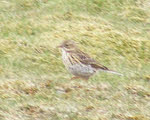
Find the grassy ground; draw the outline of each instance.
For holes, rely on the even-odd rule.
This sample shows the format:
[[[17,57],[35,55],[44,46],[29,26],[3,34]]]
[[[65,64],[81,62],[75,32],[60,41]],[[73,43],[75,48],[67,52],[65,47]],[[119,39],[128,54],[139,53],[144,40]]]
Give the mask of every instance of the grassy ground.
[[[0,3],[0,120],[150,120],[150,33],[150,0],[64,0],[1,0]],[[67,72],[62,63],[60,51],[55,47],[68,38],[78,42],[80,48],[88,53],[100,63],[125,75],[121,77],[107,73],[98,74],[92,77],[89,81],[77,80],[70,81],[71,75]]]

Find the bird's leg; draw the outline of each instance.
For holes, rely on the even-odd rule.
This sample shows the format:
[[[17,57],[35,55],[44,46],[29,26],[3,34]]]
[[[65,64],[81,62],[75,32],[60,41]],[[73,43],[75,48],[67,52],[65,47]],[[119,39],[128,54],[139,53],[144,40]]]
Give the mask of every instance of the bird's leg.
[[[73,77],[69,80],[80,79],[87,81],[89,78],[90,77],[83,77],[75,76]]]
[[[88,77],[84,77],[83,79],[83,76],[81,79],[86,81],[90,78]]]
[[[81,77],[75,76],[70,79],[71,80],[72,80],[80,78]]]

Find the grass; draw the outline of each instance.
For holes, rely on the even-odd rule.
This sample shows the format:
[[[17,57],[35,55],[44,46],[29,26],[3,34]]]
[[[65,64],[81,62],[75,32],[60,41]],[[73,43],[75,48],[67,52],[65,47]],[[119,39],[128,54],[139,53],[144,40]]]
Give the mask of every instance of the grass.
[[[149,0],[136,0],[138,1],[130,0],[55,0],[2,0],[0,3],[0,76],[0,119],[3,120],[60,120],[149,120],[150,118],[150,61],[150,33],[150,7]],[[60,51],[55,47],[68,38],[78,42],[81,49],[88,53],[94,58],[102,64],[112,69],[124,74],[124,78],[107,73],[103,73],[97,74],[87,81],[80,80],[74,80],[70,81],[71,76],[66,70],[61,60],[61,56]]]

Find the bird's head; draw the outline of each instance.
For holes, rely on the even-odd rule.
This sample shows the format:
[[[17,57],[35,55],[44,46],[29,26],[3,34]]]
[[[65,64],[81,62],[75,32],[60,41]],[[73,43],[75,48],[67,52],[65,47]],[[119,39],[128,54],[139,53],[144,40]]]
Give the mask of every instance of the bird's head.
[[[71,40],[66,40],[62,42],[61,45],[57,46],[60,48],[61,48],[66,51],[72,51],[76,49],[77,47],[75,42]]]

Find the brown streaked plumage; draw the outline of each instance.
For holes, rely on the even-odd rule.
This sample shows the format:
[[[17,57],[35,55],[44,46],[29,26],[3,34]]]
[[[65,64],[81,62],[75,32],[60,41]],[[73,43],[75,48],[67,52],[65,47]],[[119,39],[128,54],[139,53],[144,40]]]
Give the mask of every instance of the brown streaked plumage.
[[[64,41],[60,46],[57,47],[60,47],[62,51],[62,56],[63,62],[65,66],[71,74],[72,73],[75,77],[73,79],[79,78],[86,79],[86,81],[90,77],[95,73],[98,71],[104,71],[120,75],[123,75],[121,74],[111,70],[104,66],[100,64],[95,60],[93,59],[87,54],[82,51],[77,47],[75,42],[70,40],[68,40]]]

